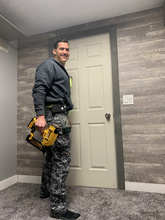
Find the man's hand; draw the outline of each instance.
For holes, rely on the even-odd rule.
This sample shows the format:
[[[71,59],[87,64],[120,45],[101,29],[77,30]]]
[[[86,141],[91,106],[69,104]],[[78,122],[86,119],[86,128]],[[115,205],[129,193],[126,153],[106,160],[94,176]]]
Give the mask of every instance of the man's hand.
[[[35,126],[36,130],[38,130],[41,134],[42,136],[44,132],[44,131],[47,126],[46,122],[45,117],[44,115],[40,115],[39,117],[38,115],[36,122],[35,121]]]

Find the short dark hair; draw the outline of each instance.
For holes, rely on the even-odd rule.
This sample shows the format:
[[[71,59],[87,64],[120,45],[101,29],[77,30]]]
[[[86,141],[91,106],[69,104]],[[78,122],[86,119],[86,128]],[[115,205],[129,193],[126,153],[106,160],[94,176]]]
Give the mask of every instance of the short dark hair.
[[[58,38],[55,42],[54,45],[54,49],[57,49],[58,45],[58,43],[62,42],[67,43],[69,44],[67,39],[60,37],[62,38]]]

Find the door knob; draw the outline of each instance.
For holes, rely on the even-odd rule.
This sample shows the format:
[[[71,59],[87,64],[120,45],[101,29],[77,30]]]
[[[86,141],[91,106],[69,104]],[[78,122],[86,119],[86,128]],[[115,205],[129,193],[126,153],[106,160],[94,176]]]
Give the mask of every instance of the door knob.
[[[110,113],[106,113],[105,116],[105,117],[108,121],[109,119],[110,121],[111,115]]]

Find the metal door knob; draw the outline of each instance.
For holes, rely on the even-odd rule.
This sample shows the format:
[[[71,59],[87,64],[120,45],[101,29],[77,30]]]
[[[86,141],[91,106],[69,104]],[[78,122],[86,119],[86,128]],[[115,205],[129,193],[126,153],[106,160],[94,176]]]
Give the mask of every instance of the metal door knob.
[[[111,115],[110,113],[106,113],[105,116],[105,117],[108,121],[109,119],[110,121]]]

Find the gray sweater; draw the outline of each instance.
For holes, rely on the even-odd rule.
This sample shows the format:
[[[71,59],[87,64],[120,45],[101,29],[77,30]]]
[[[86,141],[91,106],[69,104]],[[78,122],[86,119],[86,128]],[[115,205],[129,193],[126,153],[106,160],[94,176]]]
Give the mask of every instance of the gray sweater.
[[[53,58],[50,58],[44,62],[39,65],[36,70],[35,81],[32,93],[36,114],[37,116],[46,114],[44,110],[46,105],[55,104],[64,104],[68,107],[67,108],[68,111],[72,109],[73,105],[70,96],[70,77],[67,72],[65,68],[57,61]]]

